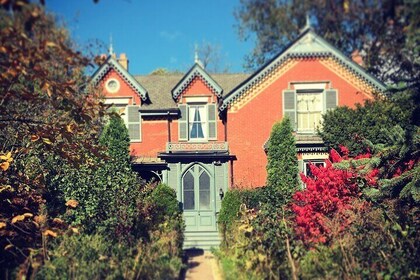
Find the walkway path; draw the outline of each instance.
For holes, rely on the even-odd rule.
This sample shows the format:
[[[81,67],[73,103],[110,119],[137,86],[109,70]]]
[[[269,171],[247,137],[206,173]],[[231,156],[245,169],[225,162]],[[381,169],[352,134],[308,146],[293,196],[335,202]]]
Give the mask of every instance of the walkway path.
[[[201,250],[186,250],[186,256],[188,257],[187,268],[185,275],[185,280],[222,280],[221,274],[219,270],[216,258],[209,252],[205,252]]]

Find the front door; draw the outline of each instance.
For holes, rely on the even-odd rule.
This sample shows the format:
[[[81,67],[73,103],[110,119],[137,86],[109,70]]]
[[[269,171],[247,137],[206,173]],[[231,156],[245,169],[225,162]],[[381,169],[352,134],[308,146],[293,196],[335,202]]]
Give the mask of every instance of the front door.
[[[184,217],[186,225],[186,231],[216,231],[215,199],[215,193],[213,185],[213,181],[209,173],[199,164],[195,164],[186,171],[182,179],[182,199],[184,211]]]

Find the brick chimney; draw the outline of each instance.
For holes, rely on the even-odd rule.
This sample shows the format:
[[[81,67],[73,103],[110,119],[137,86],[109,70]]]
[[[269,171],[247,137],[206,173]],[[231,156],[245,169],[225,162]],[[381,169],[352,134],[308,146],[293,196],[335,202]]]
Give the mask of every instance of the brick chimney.
[[[128,64],[129,62],[127,57],[125,53],[121,53],[117,61],[118,61],[121,66],[126,70],[128,71]]]

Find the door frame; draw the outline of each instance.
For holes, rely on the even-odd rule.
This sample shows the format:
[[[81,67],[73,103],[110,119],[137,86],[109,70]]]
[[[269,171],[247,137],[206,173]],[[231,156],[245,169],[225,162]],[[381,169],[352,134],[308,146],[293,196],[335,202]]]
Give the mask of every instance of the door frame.
[[[213,221],[212,229],[200,229],[200,225],[197,225],[197,232],[204,231],[217,231],[217,217],[216,212],[217,214],[216,204],[217,194],[215,186],[215,182],[214,173],[210,170],[203,164],[200,162],[192,162],[184,167],[180,175],[179,179],[180,187],[180,200],[183,204],[184,200],[184,190],[183,179],[187,172],[196,166],[203,168],[203,172],[207,172],[210,179],[210,205],[211,209],[207,211],[211,212],[212,217]],[[184,217],[188,217],[184,215],[186,213],[199,212],[201,210],[188,210],[186,212],[182,209]],[[199,185],[197,188],[198,192],[199,197]],[[196,186],[194,186],[194,191],[195,193]],[[198,178],[194,177],[194,181]],[[197,218],[197,223],[199,222]],[[199,203],[197,200],[196,203]],[[199,205],[195,207],[199,207]],[[185,230],[188,231],[188,229]],[[205,211],[207,210],[202,210]]]

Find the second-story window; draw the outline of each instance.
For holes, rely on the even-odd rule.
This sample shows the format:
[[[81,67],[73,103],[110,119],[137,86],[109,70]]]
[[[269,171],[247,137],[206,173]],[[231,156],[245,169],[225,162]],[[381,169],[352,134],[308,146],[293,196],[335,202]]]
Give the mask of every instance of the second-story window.
[[[216,108],[216,104],[193,103],[181,104],[180,103],[179,107],[181,115],[178,121],[179,125],[179,141],[193,141],[202,142],[210,140],[217,140],[217,120],[216,116],[217,112]]]
[[[326,111],[336,108],[338,101],[337,90],[333,89],[327,87],[327,83],[301,83],[303,84],[294,83],[294,89],[288,89],[283,91],[283,112],[284,116],[288,116],[294,129],[298,133],[315,133],[317,129],[322,127],[322,116]]]
[[[204,105],[189,105],[188,108],[188,113],[189,119],[188,123],[189,129],[189,139],[192,140],[202,140],[207,138],[207,121],[206,106]]]

